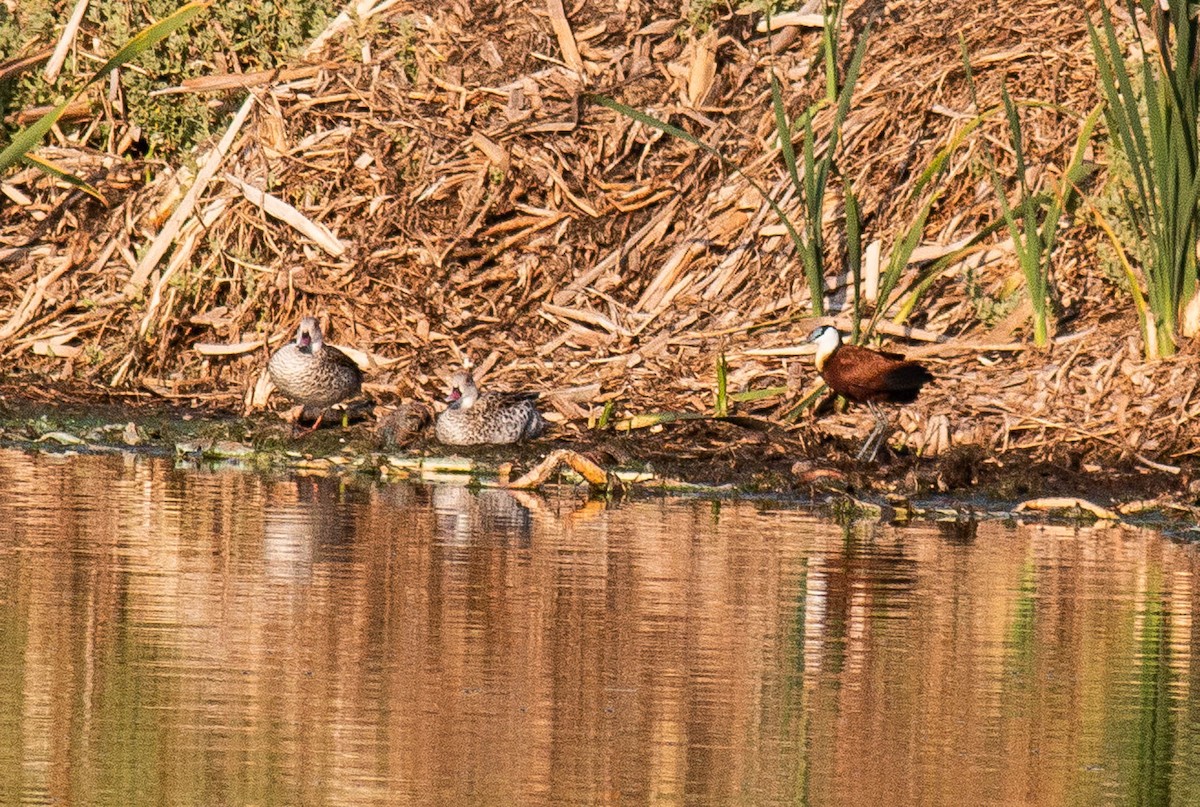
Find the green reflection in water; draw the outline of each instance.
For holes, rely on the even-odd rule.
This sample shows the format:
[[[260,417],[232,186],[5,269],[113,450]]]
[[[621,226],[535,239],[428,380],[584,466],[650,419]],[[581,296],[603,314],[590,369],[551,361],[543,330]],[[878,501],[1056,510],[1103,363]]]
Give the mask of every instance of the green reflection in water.
[[[1165,807],[1171,803],[1171,769],[1175,751],[1175,723],[1171,692],[1172,679],[1171,664],[1171,650],[1167,630],[1169,618],[1159,591],[1161,581],[1154,575],[1151,588],[1146,594],[1142,628],[1139,640],[1140,675],[1138,681],[1137,720],[1134,733],[1137,765],[1129,803],[1144,807]]]

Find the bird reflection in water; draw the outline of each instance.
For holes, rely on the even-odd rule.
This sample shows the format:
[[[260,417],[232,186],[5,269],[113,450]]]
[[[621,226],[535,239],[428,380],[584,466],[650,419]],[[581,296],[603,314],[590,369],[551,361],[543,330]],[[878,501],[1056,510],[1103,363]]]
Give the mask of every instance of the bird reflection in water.
[[[357,529],[355,515],[357,508],[349,505],[362,500],[366,493],[346,486],[335,478],[311,477],[298,477],[275,484],[271,502],[263,511],[263,554],[267,571],[271,576],[301,579],[310,577],[313,563],[345,561],[351,559],[351,550]]]
[[[436,524],[435,540],[440,543],[465,546],[483,539],[526,548],[531,542],[533,520],[530,508],[537,508],[537,498],[526,494],[500,489],[485,489],[474,491],[465,486],[453,485],[439,485],[432,490]]]

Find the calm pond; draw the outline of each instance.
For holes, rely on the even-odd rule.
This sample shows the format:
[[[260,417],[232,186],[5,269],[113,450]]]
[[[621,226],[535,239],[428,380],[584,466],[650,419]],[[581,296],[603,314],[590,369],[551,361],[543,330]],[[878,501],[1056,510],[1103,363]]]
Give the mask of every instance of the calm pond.
[[[748,502],[666,499],[612,504],[469,489],[176,469],[169,460],[128,455],[70,456],[0,450],[0,792],[3,803],[226,805],[482,804],[1005,805],[1200,805],[1200,631],[1196,548],[1146,530],[993,524],[837,525],[800,508]]]

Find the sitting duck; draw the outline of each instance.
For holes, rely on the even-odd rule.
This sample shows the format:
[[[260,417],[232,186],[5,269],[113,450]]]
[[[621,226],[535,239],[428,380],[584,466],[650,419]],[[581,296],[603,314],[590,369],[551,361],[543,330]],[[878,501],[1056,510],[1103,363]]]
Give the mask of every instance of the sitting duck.
[[[325,410],[337,403],[357,394],[361,390],[362,372],[354,360],[335,347],[325,344],[318,321],[313,317],[304,317],[299,324],[295,340],[279,348],[269,359],[268,369],[272,382],[281,393],[302,407],[301,416],[317,418],[310,432],[319,426]]]
[[[436,437],[442,443],[450,445],[509,444],[537,437],[543,433],[546,423],[534,404],[539,393],[487,391],[481,394],[470,371],[459,371],[450,378],[449,407],[438,416],[436,422]]]

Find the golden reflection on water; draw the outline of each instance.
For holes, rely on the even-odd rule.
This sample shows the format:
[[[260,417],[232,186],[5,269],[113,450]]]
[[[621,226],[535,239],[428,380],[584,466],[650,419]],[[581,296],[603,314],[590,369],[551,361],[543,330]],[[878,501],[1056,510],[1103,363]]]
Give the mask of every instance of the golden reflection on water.
[[[632,804],[1027,805],[1200,803],[1194,657],[1195,549],[1144,530],[957,524],[837,526],[799,510],[749,503],[665,499],[617,505],[489,491],[176,470],[163,460],[124,456],[73,457],[2,450],[0,454],[0,754],[0,795],[4,802],[118,804]]]

